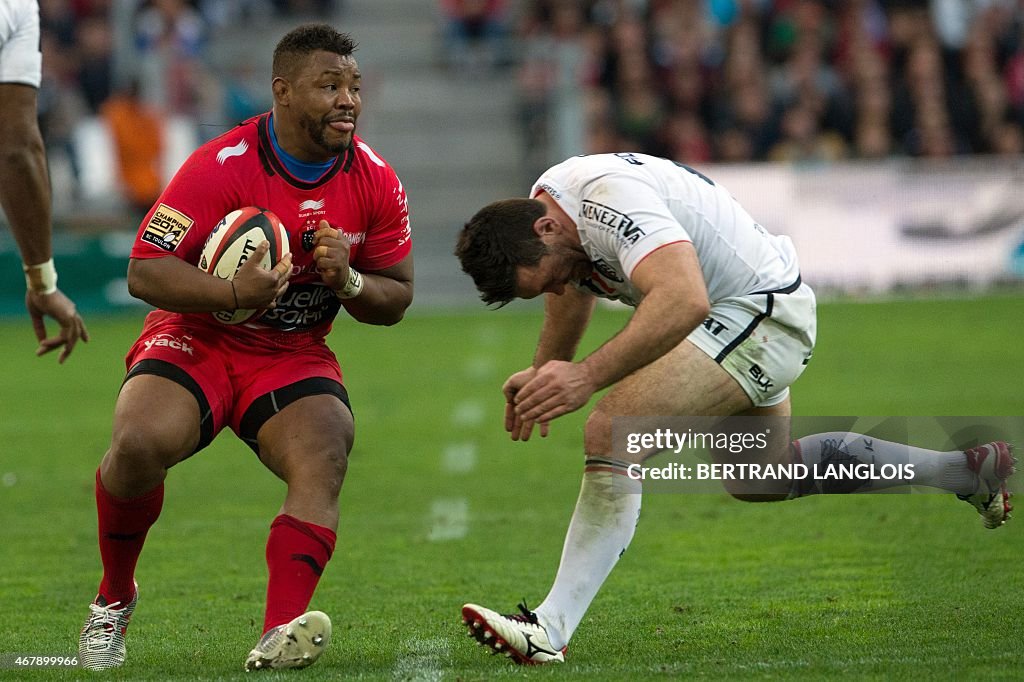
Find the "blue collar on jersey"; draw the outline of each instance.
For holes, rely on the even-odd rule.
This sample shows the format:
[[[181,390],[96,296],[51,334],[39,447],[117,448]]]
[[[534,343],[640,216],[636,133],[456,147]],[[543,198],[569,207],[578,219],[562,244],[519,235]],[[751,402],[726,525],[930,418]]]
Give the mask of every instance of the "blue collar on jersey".
[[[324,176],[335,164],[336,160],[318,163],[303,162],[284,151],[278,142],[273,124],[272,114],[268,117],[267,126],[269,135],[274,151],[285,167],[293,176],[305,182],[315,182]]]

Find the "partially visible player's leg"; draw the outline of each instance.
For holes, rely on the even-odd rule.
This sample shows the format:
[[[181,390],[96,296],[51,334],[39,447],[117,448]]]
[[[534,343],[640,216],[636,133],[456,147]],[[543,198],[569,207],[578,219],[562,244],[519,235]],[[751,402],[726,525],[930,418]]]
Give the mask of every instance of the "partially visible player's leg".
[[[935,451],[846,432],[829,432],[804,436],[790,444],[787,439],[772,437],[769,450],[759,454],[761,464],[806,464],[808,473],[804,479],[790,482],[771,479],[725,481],[727,490],[738,498],[750,501],[771,501],[819,493],[868,492],[911,484],[934,487],[952,492],[973,505],[983,517],[987,527],[994,528],[1005,522],[1011,510],[1006,480],[1013,472],[1015,460],[1008,444],[998,441],[970,450]],[[800,376],[812,352],[816,331],[813,293],[805,285],[788,294],[767,294],[727,299],[715,305],[707,323],[694,331],[690,338],[741,385],[755,406],[741,414],[766,417],[789,417],[789,386]],[[869,464],[893,466],[904,475],[877,480],[857,479],[816,478],[814,474],[831,464]],[[735,461],[734,454],[712,452],[717,462]]]
[[[934,487],[961,495],[971,495],[979,490],[979,476],[971,467],[972,460],[962,450],[938,451],[884,440],[853,432],[837,431],[807,435],[794,441],[795,457],[811,471],[825,472],[829,466],[872,464],[877,468],[890,464],[893,475],[882,478],[830,478],[809,476],[794,487],[793,497],[822,493],[862,493],[909,485]]]
[[[349,407],[338,395],[328,394],[307,395],[289,404],[265,422],[258,434],[259,457],[263,464],[289,485],[281,512],[334,530],[338,521],[338,498],[347,468],[348,455],[354,440],[354,419]],[[345,392],[339,384],[338,391]]]
[[[192,453],[200,442],[200,410],[193,394],[179,384],[162,376],[139,374],[128,379],[119,396],[115,412],[112,443],[97,471],[95,487],[98,521],[98,537],[103,573],[97,595],[90,609],[90,614],[80,634],[79,646],[82,665],[92,670],[120,666],[126,658],[125,631],[137,603],[138,591],[134,578],[136,565],[148,532],[159,516],[163,500],[163,481],[169,468]],[[154,418],[154,405],[160,405],[160,419]]]
[[[144,494],[162,486],[168,469],[195,452],[201,441],[201,407],[194,393],[173,379],[155,374],[142,373],[131,376],[125,383],[116,402],[111,446],[100,463],[99,473],[103,488],[117,498],[131,498]]]
[[[793,442],[795,459],[807,466],[808,476],[803,480],[795,481],[789,498],[825,493],[868,493],[890,488],[911,485],[933,487],[953,493],[976,508],[987,528],[998,528],[1010,518],[1011,507],[1007,479],[1014,474],[1016,461],[1011,445],[1003,441],[995,441],[964,450],[937,451],[879,439],[857,433],[838,431],[807,435]],[[860,478],[815,476],[813,472],[827,472],[829,467],[871,464],[878,468],[889,465],[892,476],[872,478]]]
[[[586,461],[581,489],[566,537],[559,569],[550,592],[536,610],[539,620],[548,625],[552,645],[557,649],[567,644],[593,598],[633,538],[641,506],[641,483],[627,475],[628,462],[612,458],[612,424],[615,417],[666,415],[711,416],[729,415],[749,407],[749,399],[736,382],[714,361],[687,340],[657,361],[622,380],[598,402],[586,423],[584,438]]]
[[[354,423],[345,392],[339,383],[319,377],[301,381],[273,392],[274,400],[256,400],[247,415],[273,404],[275,410],[258,429],[257,445],[261,461],[287,484],[287,494],[279,514],[272,523],[266,550],[268,581],[263,636],[246,660],[246,670],[290,668],[300,668],[312,664],[330,642],[331,626],[329,617],[318,610],[305,613],[324,569],[334,551],[338,518],[338,498],[347,467],[347,458],[354,439]],[[333,393],[310,393],[323,390],[326,385]]]
[[[504,652],[520,663],[563,661],[562,652],[594,597],[633,538],[641,505],[641,483],[627,475],[628,461],[612,457],[612,420],[616,417],[663,415],[724,416],[749,408],[752,403],[737,382],[709,357],[687,340],[663,357],[619,382],[598,403],[585,424],[585,469],[578,499],[566,536],[560,564],[550,592],[533,613],[522,607],[523,615],[503,615],[469,603],[464,607],[463,616],[472,633],[481,643]],[[632,461],[641,462],[641,454]]]

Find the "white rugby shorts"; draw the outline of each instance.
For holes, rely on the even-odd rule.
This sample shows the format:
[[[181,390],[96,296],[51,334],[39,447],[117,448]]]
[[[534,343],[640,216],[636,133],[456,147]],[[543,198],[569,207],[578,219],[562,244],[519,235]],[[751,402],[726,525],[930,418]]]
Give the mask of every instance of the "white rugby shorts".
[[[713,304],[708,317],[687,339],[721,365],[741,386],[756,407],[768,407],[783,402],[789,394],[789,387],[801,374],[811,357],[816,339],[816,301],[812,289],[799,281],[792,287],[774,292],[757,293],[723,299]]]
[[[41,65],[39,8],[37,0],[0,0],[0,83],[15,83],[28,85],[38,88],[41,81]]]

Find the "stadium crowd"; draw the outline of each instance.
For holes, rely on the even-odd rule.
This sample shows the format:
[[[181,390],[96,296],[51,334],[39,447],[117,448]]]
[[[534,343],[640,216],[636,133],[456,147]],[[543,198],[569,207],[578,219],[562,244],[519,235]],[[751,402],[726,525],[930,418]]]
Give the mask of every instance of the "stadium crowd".
[[[242,24],[264,17],[300,14],[311,16],[329,14],[342,4],[339,0],[137,0],[128,14],[130,26],[122,41],[131,45],[117,45],[123,52],[120,59],[135,60],[130,68],[119,69],[130,74],[132,80],[143,82],[144,99],[165,113],[192,115],[202,113],[207,64],[205,58],[211,35],[222,26]],[[118,40],[114,4],[122,15],[131,5],[105,0],[40,0],[41,40],[44,59],[44,82],[40,95],[44,133],[60,133],[61,119],[73,120],[80,114],[99,114],[105,101],[113,95],[116,89],[130,83],[117,83],[116,44]]]
[[[1024,154],[1024,3],[1017,0],[518,0],[437,0],[441,42],[454,75],[513,67],[518,81],[528,164],[539,169],[573,154],[632,149],[688,162],[823,161],[848,158],[945,157],[961,154]],[[89,116],[106,117],[112,129],[158,129],[160,117],[181,116],[199,122],[227,123],[242,120],[267,108],[251,63],[213,65],[208,57],[211,36],[225,25],[243,25],[264,17],[337,13],[343,0],[136,0],[128,28],[114,20],[113,0],[40,0],[44,73],[39,99],[40,124],[50,156],[67,159],[74,179],[78,175],[72,137],[77,123]],[[160,146],[123,148],[120,160],[131,204],[148,205],[157,184],[144,168],[157,163]],[[199,125],[199,142],[223,131],[224,125]],[[473,47],[484,42],[484,69]]]
[[[41,49],[43,54],[43,77],[39,92],[39,122],[51,161],[57,156],[70,165],[73,195],[78,189],[78,159],[73,147],[76,124],[86,117],[100,117],[108,123],[118,152],[123,191],[129,204],[148,207],[161,186],[156,170],[162,149],[158,131],[167,116],[183,116],[196,121],[216,122],[209,126],[198,126],[199,142],[222,132],[225,122],[237,122],[266,109],[270,101],[255,92],[250,64],[243,61],[228,66],[230,73],[217,72],[225,65],[214,65],[208,57],[211,36],[225,25],[244,25],[264,18],[329,15],[342,7],[342,0],[137,0],[125,4],[107,0],[40,0]]]
[[[527,135],[556,159],[584,150],[593,153],[632,149],[693,163],[758,161],[807,162],[900,155],[934,158],[965,154],[1020,154],[1024,148],[1024,3],[1007,0],[530,0],[520,17],[518,78],[524,104],[522,119]]]

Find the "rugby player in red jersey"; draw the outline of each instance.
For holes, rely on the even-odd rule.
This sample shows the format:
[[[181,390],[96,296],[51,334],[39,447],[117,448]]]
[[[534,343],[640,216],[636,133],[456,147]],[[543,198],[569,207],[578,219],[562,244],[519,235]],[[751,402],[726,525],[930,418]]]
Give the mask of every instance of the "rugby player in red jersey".
[[[304,667],[314,662],[329,642],[331,623],[322,611],[306,612],[319,578],[335,547],[339,495],[354,434],[353,418],[340,367],[324,339],[340,309],[364,324],[392,325],[401,320],[413,297],[413,269],[406,193],[392,168],[354,133],[361,107],[360,77],[351,37],[321,23],[296,27],[279,42],[273,55],[273,108],[200,147],[181,167],[140,226],[128,268],[130,293],[156,307],[126,359],[127,375],[115,407],[112,442],[95,476],[103,577],[80,638],[80,659],[87,669],[118,667],[125,659],[125,630],[139,597],[133,574],[147,532],[160,514],[166,470],[207,446],[221,429],[228,427],[255,452],[264,466],[288,484],[280,514],[272,521],[265,554],[269,571],[263,635],[244,663],[247,670]],[[247,205],[275,212],[290,233],[290,252],[269,272],[256,266],[269,246],[265,241],[229,283],[195,267],[208,234],[225,214]],[[228,327],[213,319],[212,311],[266,308],[264,315]]]

